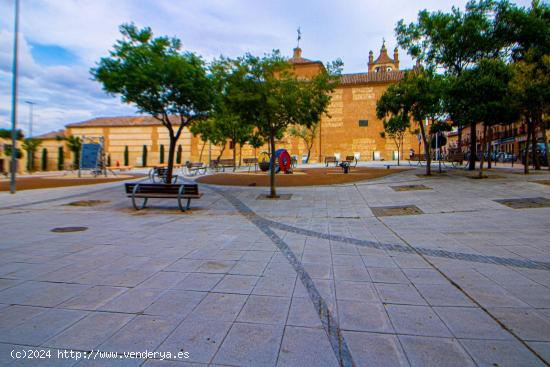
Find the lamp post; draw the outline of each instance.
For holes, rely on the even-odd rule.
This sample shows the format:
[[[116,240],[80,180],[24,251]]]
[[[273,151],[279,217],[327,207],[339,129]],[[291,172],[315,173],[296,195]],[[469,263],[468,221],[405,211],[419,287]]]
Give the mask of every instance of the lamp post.
[[[37,104],[36,103],[29,101],[25,101],[29,106],[29,138],[32,137],[32,133],[33,117],[33,106]]]
[[[15,194],[16,190],[16,184],[15,180],[16,176],[17,154],[16,143],[17,133],[16,129],[17,109],[17,75],[18,69],[17,65],[18,59],[17,60],[18,52],[18,39],[19,17],[19,0],[15,0],[14,35],[13,55],[12,78],[12,111],[11,115],[12,125],[12,134],[11,165],[10,169],[11,173],[10,178],[10,193]]]

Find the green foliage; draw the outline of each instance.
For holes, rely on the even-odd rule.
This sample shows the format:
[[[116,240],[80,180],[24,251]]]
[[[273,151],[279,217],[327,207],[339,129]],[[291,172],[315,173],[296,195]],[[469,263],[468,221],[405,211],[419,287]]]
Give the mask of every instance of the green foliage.
[[[251,135],[247,143],[255,149],[257,149],[263,146],[265,143],[264,139],[257,133],[255,133]]]
[[[58,149],[57,165],[57,169],[60,171],[64,169],[64,150],[63,146],[59,146]]]
[[[5,145],[4,148],[4,154],[9,157],[13,156],[12,155],[12,146],[10,145]],[[15,150],[16,159],[21,159],[23,156],[23,154],[21,150],[17,148]]]
[[[11,137],[12,132],[11,129],[0,129],[0,138],[5,139],[11,139],[12,135]],[[16,140],[22,140],[24,137],[24,135],[21,129],[17,129],[16,132]]]
[[[178,145],[176,157],[176,162],[177,164],[181,164],[182,160],[182,144]]]
[[[471,0],[466,5],[464,11],[454,6],[449,14],[442,11],[430,12],[426,10],[420,11],[416,23],[406,24],[404,20],[400,20],[395,29],[399,46],[405,49],[413,57],[431,68],[436,67],[443,67],[450,75],[458,75],[465,69],[475,64],[482,58],[498,56],[503,50],[506,45],[505,41],[498,35],[496,15],[500,8],[505,8],[505,3],[492,0]]]
[[[147,166],[147,157],[148,153],[147,146],[145,145],[143,145],[142,154],[142,166],[145,167]]]
[[[297,137],[303,140],[303,141],[306,146],[307,154],[306,163],[308,163],[311,155],[311,152],[315,138],[317,134],[317,131],[320,121],[319,122],[311,125],[310,127],[306,126],[294,126],[290,127],[288,131],[291,136]]]
[[[124,166],[129,166],[129,150],[128,146],[125,146],[124,153]]]
[[[48,152],[46,148],[43,148],[42,152],[41,163],[41,170],[43,171],[47,171],[48,167]]]
[[[162,165],[164,162],[164,156],[165,152],[163,151],[165,151],[164,146],[162,143],[160,146],[159,159],[159,161]]]
[[[481,122],[488,126],[499,124],[511,123],[517,120],[518,116],[516,112],[515,101],[510,92],[509,86],[512,76],[510,67],[500,60],[490,59],[485,59],[480,61],[476,67],[465,71],[459,76],[453,79],[449,89],[449,102],[448,107],[452,115],[461,116],[463,121]]]
[[[150,28],[138,29],[134,24],[126,24],[119,27],[123,38],[117,41],[108,57],[101,58],[96,67],[90,70],[94,79],[102,83],[104,90],[109,93],[120,95],[123,102],[135,105],[140,112],[149,114],[160,121],[168,130],[170,139],[167,180],[171,181],[176,144],[184,127],[190,126],[206,117],[211,108],[213,92],[210,79],[208,78],[203,59],[190,52],[181,52],[181,42],[178,38],[158,37],[154,38]]]
[[[42,143],[40,140],[32,138],[27,138],[23,140],[22,147],[27,153],[27,170],[30,171],[34,171],[35,164],[34,163],[35,156],[34,155],[36,151],[38,148]]]
[[[65,137],[60,137],[60,139],[65,140],[67,144],[68,149],[73,153],[73,168],[78,168],[80,164],[80,155],[82,147],[82,142],[79,136],[67,136]]]

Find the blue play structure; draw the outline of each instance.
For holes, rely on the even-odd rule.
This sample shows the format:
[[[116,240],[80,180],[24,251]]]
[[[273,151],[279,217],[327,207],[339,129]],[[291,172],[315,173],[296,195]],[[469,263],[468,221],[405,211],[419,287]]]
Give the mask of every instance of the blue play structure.
[[[275,157],[270,159],[270,169],[269,173],[271,170],[271,166],[275,160],[278,163],[275,168],[275,173],[279,173],[281,170],[286,174],[292,173],[292,164],[291,157],[287,150],[285,149],[278,149],[275,153]]]

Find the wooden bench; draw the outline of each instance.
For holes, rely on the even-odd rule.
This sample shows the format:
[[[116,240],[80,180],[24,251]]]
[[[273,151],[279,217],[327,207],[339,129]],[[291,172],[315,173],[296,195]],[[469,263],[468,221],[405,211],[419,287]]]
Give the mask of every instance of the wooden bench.
[[[216,160],[212,162],[212,167],[217,171],[222,170],[222,172],[225,172],[225,168],[234,168],[235,166],[233,159],[221,159],[219,160],[220,161]]]
[[[422,165],[422,162],[426,162],[427,161],[426,156],[426,154],[412,154],[414,155],[410,156],[408,161],[411,166],[413,162],[417,162],[417,165]]]
[[[356,167],[358,162],[356,157],[353,155],[347,155],[345,161],[347,162],[351,165],[353,164],[354,167]]]
[[[338,161],[335,156],[328,156],[326,157],[325,158],[325,163],[326,167],[328,167],[330,163],[334,163],[335,166],[338,166]]]
[[[182,171],[184,175],[190,176],[194,176],[197,174],[206,174],[207,170],[207,167],[201,162],[186,162],[186,164],[182,167]]]
[[[199,194],[198,185],[194,184],[178,184],[134,183],[125,183],[125,189],[127,196],[131,198],[133,207],[137,210],[145,209],[148,199],[152,198],[159,199],[177,199],[179,208],[183,212],[189,208],[192,199],[198,199],[202,197],[202,193]],[[135,199],[143,199],[143,203],[139,207]],[[187,200],[187,204],[183,206],[182,200]]]
[[[453,154],[449,154],[449,155],[445,161],[445,162],[450,163],[453,167],[462,165],[465,159],[465,154],[463,153],[451,153]]]
[[[166,183],[167,178],[168,168],[166,167],[153,167],[149,172],[149,177],[155,184],[157,179],[160,182]],[[176,183],[177,181],[178,176],[174,173],[172,176],[172,182],[170,183]]]
[[[257,169],[258,159],[256,158],[245,158],[244,157],[243,162],[246,166],[247,164],[248,170],[249,173],[250,171],[253,166],[256,172]]]

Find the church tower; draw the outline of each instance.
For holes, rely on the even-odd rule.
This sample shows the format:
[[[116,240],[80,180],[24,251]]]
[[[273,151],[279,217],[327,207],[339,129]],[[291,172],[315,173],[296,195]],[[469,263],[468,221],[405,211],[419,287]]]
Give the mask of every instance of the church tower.
[[[373,72],[376,73],[396,71],[400,70],[399,69],[399,56],[397,46],[394,50],[393,59],[389,57],[385,44],[384,40],[377,60],[373,60],[373,52],[370,50],[369,55],[368,69],[369,73]]]

